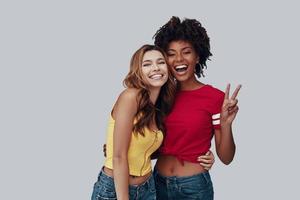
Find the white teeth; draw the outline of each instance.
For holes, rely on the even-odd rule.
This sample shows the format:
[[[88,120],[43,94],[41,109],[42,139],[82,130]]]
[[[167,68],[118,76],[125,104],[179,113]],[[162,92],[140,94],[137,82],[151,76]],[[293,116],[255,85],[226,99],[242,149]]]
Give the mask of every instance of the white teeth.
[[[162,74],[156,74],[149,77],[152,79],[160,79],[162,76]]]
[[[178,65],[180,66],[176,66],[175,69],[179,69],[186,68],[188,66],[186,65]]]

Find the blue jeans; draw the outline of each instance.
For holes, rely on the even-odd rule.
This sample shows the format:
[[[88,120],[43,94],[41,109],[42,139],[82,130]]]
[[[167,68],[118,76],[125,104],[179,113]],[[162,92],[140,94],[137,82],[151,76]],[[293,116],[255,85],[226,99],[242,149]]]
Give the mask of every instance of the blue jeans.
[[[116,200],[117,198],[113,178],[105,174],[103,170],[101,170],[100,174],[99,172],[98,180],[94,185],[93,191],[91,199],[94,200]],[[156,200],[156,193],[154,179],[152,174],[145,182],[140,185],[129,185],[129,196],[130,200]]]
[[[168,177],[160,175],[155,168],[153,175],[154,174],[155,183],[156,187],[157,197],[158,200],[183,200],[187,199],[192,200],[192,199],[203,200],[213,200],[214,196],[213,185],[210,176],[208,172],[204,172],[196,175],[183,177],[175,177],[177,176]]]

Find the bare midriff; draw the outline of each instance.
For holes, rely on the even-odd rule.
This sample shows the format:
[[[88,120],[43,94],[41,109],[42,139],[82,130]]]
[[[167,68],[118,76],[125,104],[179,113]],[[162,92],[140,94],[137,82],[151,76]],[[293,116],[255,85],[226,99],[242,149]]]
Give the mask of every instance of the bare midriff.
[[[207,171],[198,163],[194,163],[186,161],[179,161],[175,156],[167,155],[160,155],[156,163],[155,167],[161,175],[166,176],[176,176],[180,177],[185,176],[192,176]]]
[[[135,176],[129,175],[129,185],[139,185],[147,181],[147,180],[151,175],[152,172],[149,172],[149,173],[143,176]],[[111,177],[113,178],[113,170],[108,168],[104,166],[103,169],[105,173],[106,174]]]

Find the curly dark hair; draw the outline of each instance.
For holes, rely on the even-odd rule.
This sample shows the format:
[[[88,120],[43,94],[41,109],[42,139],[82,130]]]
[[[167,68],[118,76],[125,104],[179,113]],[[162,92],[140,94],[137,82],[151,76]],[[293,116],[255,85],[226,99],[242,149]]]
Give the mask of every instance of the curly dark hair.
[[[200,22],[195,19],[189,19],[185,18],[182,22],[177,16],[173,16],[168,22],[157,31],[153,37],[155,41],[154,42],[155,45],[160,47],[165,51],[167,51],[169,44],[173,41],[179,40],[183,40],[191,43],[199,57],[200,62],[196,64],[195,73],[199,79],[199,77],[204,76],[203,71],[204,68],[207,68],[206,62],[212,54],[210,51],[210,40],[205,29]]]

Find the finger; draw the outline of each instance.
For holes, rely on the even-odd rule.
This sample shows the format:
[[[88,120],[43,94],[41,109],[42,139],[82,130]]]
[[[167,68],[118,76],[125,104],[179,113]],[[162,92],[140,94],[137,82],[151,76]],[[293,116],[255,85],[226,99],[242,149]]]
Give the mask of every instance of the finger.
[[[227,84],[225,92],[225,96],[224,99],[229,99],[230,85],[231,84]]]
[[[212,154],[208,155],[203,155],[198,157],[197,159],[199,160],[203,159],[208,160],[213,160],[214,159],[214,155]]]
[[[238,101],[237,99],[231,100],[233,99],[231,99],[228,104],[228,109],[230,110],[237,105]]]
[[[212,169],[208,167],[203,167],[204,169],[208,171]]]
[[[202,160],[198,162],[206,165],[213,165],[214,164],[214,160]]]
[[[229,111],[229,114],[236,113],[238,112],[239,108],[240,107],[236,106],[232,108],[233,109]]]
[[[209,170],[212,166],[211,164],[207,164],[201,163],[199,164],[205,168],[205,169]]]
[[[209,167],[209,168],[213,165],[209,163],[201,163],[203,162],[199,163],[201,166],[205,167]]]
[[[214,163],[214,158],[210,157],[206,157],[202,156],[197,159],[199,162],[208,163]]]
[[[104,144],[103,147],[103,152],[105,158],[107,156],[106,151],[106,144]]]
[[[241,87],[240,83],[235,90],[231,97],[231,99],[235,99],[238,94],[239,91]]]
[[[227,111],[230,106],[230,103],[228,102],[224,102],[222,106],[222,110],[225,111]]]
[[[202,157],[210,157],[210,155],[213,159],[214,157],[214,156],[210,150],[208,150],[205,155],[202,155],[198,157],[198,159]]]
[[[210,149],[209,152],[208,150],[204,156],[208,156],[209,158],[214,159],[214,155]],[[201,157],[201,156],[200,155],[200,157]]]
[[[199,157],[197,160],[201,162],[212,163],[214,159],[210,157]]]
[[[210,160],[214,158],[210,155],[203,155],[201,156],[200,156],[196,159],[200,160],[203,159],[207,160],[210,159]]]

